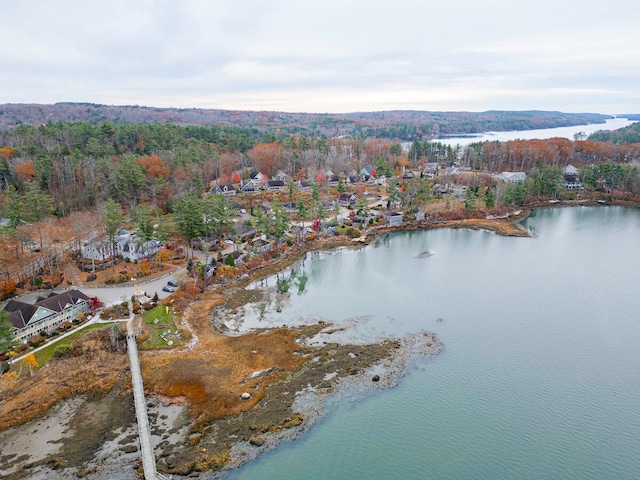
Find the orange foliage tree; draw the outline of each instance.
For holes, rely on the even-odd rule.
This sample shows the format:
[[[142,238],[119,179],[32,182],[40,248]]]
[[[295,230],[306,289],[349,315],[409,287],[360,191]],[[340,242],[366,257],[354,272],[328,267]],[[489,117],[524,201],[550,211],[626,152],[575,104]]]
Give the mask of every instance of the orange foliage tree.
[[[259,144],[252,148],[248,153],[248,155],[253,162],[255,168],[262,173],[270,177],[276,171],[279,166],[280,158],[280,145],[276,142],[266,144]]]
[[[36,171],[33,164],[30,159],[26,161],[15,164],[12,168],[17,177],[20,182],[31,181],[35,180]]]

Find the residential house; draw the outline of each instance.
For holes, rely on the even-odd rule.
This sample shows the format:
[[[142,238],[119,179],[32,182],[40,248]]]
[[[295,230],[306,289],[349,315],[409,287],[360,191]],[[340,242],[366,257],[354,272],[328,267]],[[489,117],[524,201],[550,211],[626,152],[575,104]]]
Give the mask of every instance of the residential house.
[[[358,184],[362,182],[362,178],[361,176],[357,174],[353,174],[346,177],[345,184],[351,186]]]
[[[259,193],[262,187],[262,183],[258,180],[254,179],[249,179],[251,180],[241,182],[240,189],[243,193]]]
[[[82,254],[83,258],[94,261],[100,262],[104,262],[111,259],[113,255],[113,246],[111,242],[106,238],[101,240],[92,242],[87,244],[83,247]]]
[[[364,174],[363,176],[363,180],[366,185],[375,185],[377,182],[377,180],[375,176],[374,175],[370,175]]]
[[[312,182],[311,182],[307,180],[300,180],[297,185],[298,190],[304,192],[311,191],[312,187]]]
[[[383,219],[387,225],[391,226],[400,224],[404,221],[403,213],[399,212],[394,212],[383,215]]]
[[[135,262],[152,256],[159,252],[162,247],[162,243],[158,240],[153,239],[148,241],[141,241],[135,236],[125,229],[120,229],[116,237],[116,254],[125,259],[128,259]]]
[[[222,260],[225,262],[228,255],[231,255],[234,261],[234,266],[240,266],[243,262],[245,258],[245,254],[243,252],[239,251],[232,251]]]
[[[579,173],[577,168],[570,164],[565,167],[563,171],[564,177],[566,181],[565,188],[569,190],[584,190],[583,185],[578,181],[578,177]]]
[[[5,307],[5,311],[9,312],[8,321],[14,328],[14,337],[16,341],[25,343],[31,336],[45,332],[49,333],[56,329],[63,322],[70,322],[76,319],[80,313],[85,313],[89,311],[89,297],[78,290],[73,289],[59,294],[52,293],[48,298],[42,299],[33,304],[26,303],[18,300],[10,300]]]
[[[252,225],[243,224],[234,229],[234,238],[240,238],[244,243],[249,238],[256,234],[256,230]]]
[[[338,204],[344,207],[348,208],[352,207],[356,204],[357,198],[356,194],[353,192],[349,193],[343,193],[339,196],[338,200]]]
[[[410,180],[414,178],[415,177],[414,173],[410,170],[406,170],[403,172],[402,179],[405,180]]]
[[[431,179],[435,178],[438,174],[438,163],[436,162],[430,162],[428,163],[427,163],[422,173],[423,177]]]
[[[214,194],[222,195],[226,197],[234,196],[236,195],[236,191],[234,187],[231,183],[224,183],[226,184],[216,185],[211,191],[211,193]]]
[[[269,180],[268,182],[267,180],[265,187],[267,191],[271,192],[284,191],[285,189],[285,183],[281,180]]]
[[[329,186],[332,187],[337,187],[339,184],[339,177],[336,175],[327,175],[327,181]]]
[[[283,171],[279,170],[273,175],[272,179],[274,180],[278,180],[284,182],[285,184],[290,181],[290,176]]]
[[[457,197],[464,197],[466,193],[467,189],[467,186],[458,184],[452,184],[448,186],[451,192]]]
[[[255,253],[264,253],[272,249],[272,244],[268,241],[262,238],[256,238],[251,242],[249,246],[249,250]]]
[[[260,172],[254,170],[250,172],[249,177],[250,180],[254,180],[262,185],[264,185],[268,179],[266,175],[265,175]]]
[[[504,182],[513,184],[522,183],[526,180],[526,172],[503,172],[497,177]]]
[[[284,202],[282,205],[282,206],[288,213],[292,213],[295,211],[296,211],[297,206],[296,202]]]
[[[323,200],[320,201],[320,202],[326,210],[332,212],[335,207],[337,203],[335,200],[327,199]]]

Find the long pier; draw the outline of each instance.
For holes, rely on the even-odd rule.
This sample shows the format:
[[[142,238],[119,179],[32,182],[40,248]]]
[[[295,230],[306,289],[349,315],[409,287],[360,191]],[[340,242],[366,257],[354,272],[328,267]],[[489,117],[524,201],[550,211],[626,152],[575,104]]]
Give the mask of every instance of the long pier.
[[[165,480],[166,477],[157,473],[156,468],[155,458],[151,441],[151,437],[146,404],[136,341],[131,319],[127,324],[127,344],[133,388],[135,409],[138,427],[140,448],[145,480]]]

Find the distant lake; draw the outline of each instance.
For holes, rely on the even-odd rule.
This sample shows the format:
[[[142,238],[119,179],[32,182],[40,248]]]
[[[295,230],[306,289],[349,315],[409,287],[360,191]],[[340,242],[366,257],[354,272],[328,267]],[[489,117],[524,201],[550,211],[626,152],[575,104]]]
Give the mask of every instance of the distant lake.
[[[497,132],[489,132],[482,134],[466,136],[457,136],[434,139],[433,141],[453,146],[458,145],[465,146],[471,143],[489,141],[501,141],[501,142],[518,139],[545,139],[557,137],[566,138],[573,140],[575,133],[583,132],[587,135],[600,130],[612,130],[625,127],[636,122],[621,118],[608,119],[604,124],[593,124],[532,130]]]
[[[304,292],[292,292],[290,305],[278,310],[246,311],[245,326],[283,325],[321,319],[356,326],[345,338],[358,341],[427,330],[434,331],[444,344],[444,352],[434,359],[418,363],[396,389],[371,394],[364,400],[335,399],[327,416],[299,441],[283,444],[277,450],[230,474],[231,479],[454,479],[459,480],[570,479],[591,480],[640,478],[640,295],[637,290],[640,283],[640,211],[615,207],[577,207],[538,210],[525,222],[536,234],[536,238],[507,238],[484,232],[447,229],[396,233],[362,249],[310,254],[297,269],[308,278]],[[275,277],[265,282],[273,286]]]

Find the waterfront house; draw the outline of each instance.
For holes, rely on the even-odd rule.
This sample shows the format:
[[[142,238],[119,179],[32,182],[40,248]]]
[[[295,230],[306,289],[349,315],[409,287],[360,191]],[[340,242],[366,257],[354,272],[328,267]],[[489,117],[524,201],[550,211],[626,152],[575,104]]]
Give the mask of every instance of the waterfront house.
[[[5,307],[5,311],[9,312],[8,321],[14,328],[14,337],[16,341],[26,343],[31,336],[45,332],[49,333],[56,329],[62,322],[73,322],[80,314],[89,312],[89,297],[78,290],[73,289],[59,294],[52,293],[48,298],[38,300],[35,304],[31,304],[17,300],[10,300]]]
[[[255,253],[264,253],[271,250],[272,246],[270,242],[262,238],[256,238],[251,242],[249,246],[249,250]]]
[[[403,222],[404,216],[403,218],[403,213],[399,212],[394,212],[383,215],[383,219],[387,225],[392,226],[397,225]]]

